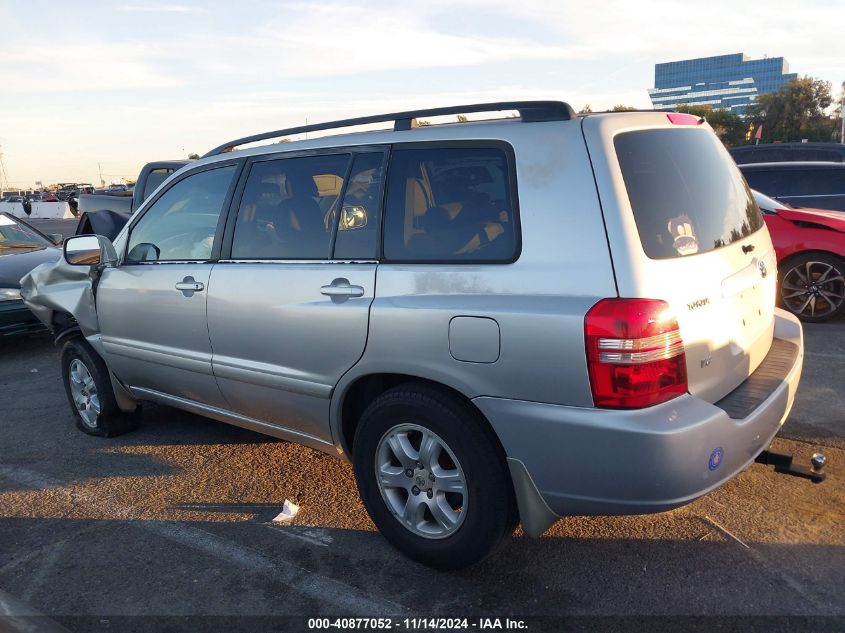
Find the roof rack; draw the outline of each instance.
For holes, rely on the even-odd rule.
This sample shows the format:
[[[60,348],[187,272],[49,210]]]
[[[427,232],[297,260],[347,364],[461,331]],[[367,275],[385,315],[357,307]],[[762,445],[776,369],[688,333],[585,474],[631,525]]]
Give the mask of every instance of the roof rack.
[[[394,131],[411,130],[413,120],[421,117],[512,110],[517,110],[523,122],[538,122],[572,120],[577,115],[568,103],[555,101],[515,101],[474,104],[417,110],[355,118],[307,125],[267,132],[233,140],[217,147],[205,154],[202,159],[229,151],[240,145],[307,132],[363,125],[390,121],[394,122]]]

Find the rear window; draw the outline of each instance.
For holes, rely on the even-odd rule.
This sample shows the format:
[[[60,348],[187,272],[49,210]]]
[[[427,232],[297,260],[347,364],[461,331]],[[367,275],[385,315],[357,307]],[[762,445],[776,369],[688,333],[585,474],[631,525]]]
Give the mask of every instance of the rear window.
[[[658,129],[621,133],[613,140],[644,252],[652,259],[668,259],[708,252],[742,239],[763,227],[762,217],[749,189],[732,160],[715,135],[700,129]]]

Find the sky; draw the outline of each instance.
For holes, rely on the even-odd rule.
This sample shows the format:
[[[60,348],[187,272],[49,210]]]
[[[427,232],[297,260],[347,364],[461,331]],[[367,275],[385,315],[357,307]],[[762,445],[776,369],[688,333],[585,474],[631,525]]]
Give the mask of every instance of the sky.
[[[654,63],[687,58],[743,52],[754,58],[785,56],[792,71],[830,81],[837,95],[845,74],[845,0],[710,0],[704,4],[673,0],[541,0],[313,1],[118,0],[110,1],[0,0],[0,144],[8,183],[20,188],[65,181],[105,183],[136,175],[147,161],[187,157],[244,135],[314,122],[408,109],[501,100],[550,99],[567,101],[577,110],[588,104],[597,111],[619,104],[651,108],[646,88],[653,87]]]

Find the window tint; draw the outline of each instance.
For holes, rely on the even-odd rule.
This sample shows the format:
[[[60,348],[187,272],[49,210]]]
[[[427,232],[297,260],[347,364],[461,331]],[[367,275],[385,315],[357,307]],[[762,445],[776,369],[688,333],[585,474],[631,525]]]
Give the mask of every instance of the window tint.
[[[143,200],[146,200],[158,186],[162,184],[166,178],[174,172],[174,168],[159,168],[149,171],[143,193]]]
[[[763,170],[746,170],[742,172],[750,187],[771,196],[775,197],[789,195],[790,188],[787,185],[783,170],[773,169],[765,169]]]
[[[512,261],[516,253],[517,241],[508,162],[504,151],[494,148],[432,148],[428,149],[400,149],[392,153],[386,204],[384,249],[386,259],[396,261]]]
[[[378,255],[378,239],[380,223],[381,194],[383,175],[383,153],[363,153],[356,156],[340,210],[340,214],[334,252],[334,259],[375,259]],[[335,225],[333,219],[329,226]],[[336,213],[336,206],[332,215]]]
[[[787,172],[783,175],[791,182],[790,196],[841,194],[845,193],[845,169],[803,169]]]
[[[658,129],[623,133],[615,136],[614,143],[644,252],[652,259],[672,258],[710,251],[744,238],[763,226],[762,216],[737,168],[715,135],[699,129]]]
[[[238,212],[232,248],[232,259],[327,259],[329,255],[333,225],[335,203],[340,194],[350,159],[348,154],[299,157],[253,163],[251,167]]]
[[[218,221],[236,166],[228,166],[197,173],[180,180],[156,200],[132,229],[129,241],[126,262],[146,261],[203,260],[210,258]]]

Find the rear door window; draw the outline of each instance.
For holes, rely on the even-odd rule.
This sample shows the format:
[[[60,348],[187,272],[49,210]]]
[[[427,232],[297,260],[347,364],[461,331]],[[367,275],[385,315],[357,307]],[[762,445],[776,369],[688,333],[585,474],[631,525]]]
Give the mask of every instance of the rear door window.
[[[337,224],[333,259],[376,259],[378,255],[378,238],[379,234],[383,176],[384,153],[380,152],[361,153],[355,157],[352,169],[341,205],[333,205],[331,212],[332,216],[339,213],[339,217],[336,222],[333,216],[329,223],[331,227]]]
[[[734,162],[714,134],[700,129],[672,129],[668,128],[620,133],[613,140],[644,252],[652,259],[674,258],[708,252],[744,238],[763,227],[762,216]]]
[[[232,259],[329,259],[338,197],[342,189],[351,158],[348,153],[317,156],[302,156],[257,162],[252,165],[239,207],[232,246]]]

